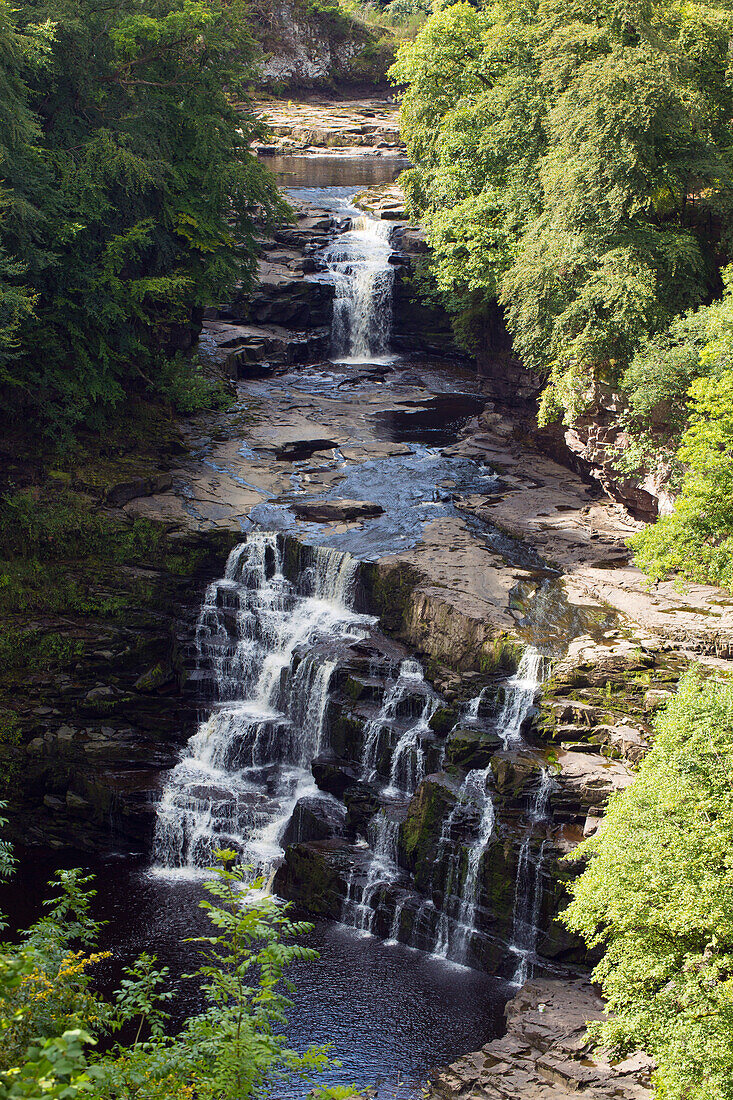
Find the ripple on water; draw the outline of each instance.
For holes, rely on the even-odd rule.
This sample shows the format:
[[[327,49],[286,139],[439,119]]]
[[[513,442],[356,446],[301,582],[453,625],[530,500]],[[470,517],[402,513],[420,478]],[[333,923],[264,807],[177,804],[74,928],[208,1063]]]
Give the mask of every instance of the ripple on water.
[[[410,1083],[430,1070],[480,1046],[501,1031],[504,1003],[514,992],[508,984],[483,973],[450,966],[401,945],[387,945],[372,937],[361,937],[341,925],[318,924],[306,942],[321,953],[316,963],[300,964],[290,971],[297,984],[289,1017],[288,1038],[298,1050],[312,1043],[332,1043],[332,1055],[344,1063],[327,1074],[328,1083],[381,1084],[380,1093],[385,1099],[395,1095],[395,1082]],[[160,964],[170,966],[179,994],[172,1006],[175,1025],[201,1007],[193,983],[180,980],[196,963],[195,946],[183,940],[209,931],[208,923],[198,904],[203,892],[200,879],[155,877],[129,858],[91,865],[97,876],[96,914],[110,923],[102,933],[114,955],[105,978],[119,977],[119,969],[143,950],[156,955]],[[0,909],[13,912],[24,926],[40,914],[45,881],[59,865],[90,864],[89,855],[34,854],[21,862],[15,881],[0,888]],[[302,1096],[306,1090],[296,1083],[290,1088],[277,1088],[278,1096]]]

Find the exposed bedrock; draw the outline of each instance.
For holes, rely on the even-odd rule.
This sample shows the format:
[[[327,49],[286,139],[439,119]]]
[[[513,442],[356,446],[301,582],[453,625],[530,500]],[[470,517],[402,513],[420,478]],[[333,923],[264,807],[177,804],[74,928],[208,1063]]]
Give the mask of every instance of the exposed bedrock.
[[[192,676],[191,637],[203,588],[217,574],[234,538],[227,530],[171,535],[157,568],[120,568],[120,593],[130,588],[135,597],[121,615],[100,621],[81,615],[76,623],[66,618],[61,627],[78,648],[79,658],[74,668],[64,672],[40,669],[30,674],[11,702],[20,722],[16,738],[0,745],[0,764],[13,778],[8,811],[12,838],[17,842],[96,851],[112,850],[148,854],[162,778],[195,726],[199,685]],[[59,629],[51,616],[44,628]]]
[[[606,1100],[651,1100],[652,1094],[650,1079],[654,1064],[648,1056],[639,1052],[611,1061],[600,1052],[594,1051],[585,1037],[587,1021],[603,1018],[603,1004],[594,989],[586,981],[560,981],[532,980],[509,1001],[505,1010],[507,1030],[505,1035],[488,1043],[477,1052],[466,1055],[436,1074],[428,1094],[430,1100]]]

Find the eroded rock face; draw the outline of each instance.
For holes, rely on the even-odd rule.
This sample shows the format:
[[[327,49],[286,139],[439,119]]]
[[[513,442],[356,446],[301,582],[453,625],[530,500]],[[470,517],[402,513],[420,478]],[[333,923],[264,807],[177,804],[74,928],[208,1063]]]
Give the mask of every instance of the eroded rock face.
[[[593,988],[584,981],[531,981],[506,1006],[507,1035],[485,1045],[480,1051],[466,1055],[436,1075],[428,1095],[433,1100],[553,1100],[652,1100],[650,1077],[654,1067],[651,1059],[640,1051],[613,1063],[601,1052],[593,1050],[585,1037],[587,1021],[603,1018],[603,1004]]]
[[[174,764],[181,746],[195,729],[200,686],[192,675],[192,637],[202,588],[221,571],[221,561],[235,541],[229,532],[211,531],[199,535],[172,533],[166,548],[170,561],[160,560],[157,569],[127,569],[126,582],[137,583],[137,603],[126,607],[123,616],[99,620],[84,615],[76,623],[65,617],[62,628],[78,648],[79,658],[73,670],[56,672],[44,669],[27,676],[23,692],[14,697],[14,712],[19,722],[17,743],[0,745],[0,764],[14,776],[10,796],[11,837],[21,843],[94,851],[148,854],[155,820],[155,807],[166,770]],[[57,629],[50,618],[45,629]]]

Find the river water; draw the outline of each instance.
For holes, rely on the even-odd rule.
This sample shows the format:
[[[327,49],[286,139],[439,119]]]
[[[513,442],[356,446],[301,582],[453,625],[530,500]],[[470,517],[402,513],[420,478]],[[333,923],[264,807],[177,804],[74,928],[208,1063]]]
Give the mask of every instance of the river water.
[[[206,927],[197,903],[201,896],[200,869],[223,842],[237,847],[249,863],[266,872],[277,861],[279,837],[298,799],[315,794],[309,764],[321,752],[326,696],[343,648],[372,634],[374,621],[356,611],[349,587],[357,559],[371,560],[418,545],[428,525],[455,517],[454,495],[463,491],[499,492],[500,481],[489,467],[445,452],[463,422],[483,405],[475,380],[439,363],[410,363],[411,374],[388,373],[397,361],[389,346],[390,251],[388,230],[380,223],[362,222],[348,200],[360,186],[393,179],[402,165],[396,158],[281,158],[273,165],[294,196],[353,219],[351,229],[326,249],[327,276],[337,287],[331,361],[246,384],[247,399],[260,399],[286,414],[301,398],[322,398],[337,420],[346,406],[363,427],[370,391],[389,386],[406,399],[396,412],[377,408],[369,417],[369,440],[404,445],[354,460],[336,446],[314,471],[294,469],[289,489],[273,491],[254,460],[245,475],[262,497],[244,524],[250,546],[229,562],[226,575],[203,595],[197,640],[201,668],[210,681],[208,711],[167,782],[158,816],[153,869],[125,859],[92,866],[98,878],[100,916],[109,922],[106,934],[117,967],[142,950],[153,952],[179,976],[192,968],[191,947],[181,941]],[[363,781],[381,783],[384,804],[367,833],[373,856],[366,875],[350,881],[341,924],[318,924],[308,941],[321,952],[318,963],[298,968],[288,1035],[296,1047],[329,1041],[343,1066],[327,1075],[333,1083],[379,1084],[382,1096],[418,1086],[427,1071],[481,1045],[501,1031],[503,1006],[514,989],[510,983],[464,965],[476,930],[480,862],[495,829],[488,768],[469,772],[435,855],[442,874],[459,870],[452,833],[460,826],[473,830],[461,887],[439,904],[423,899],[415,923],[433,945],[429,953],[401,944],[400,914],[415,898],[399,895],[388,942],[374,937],[376,896],[397,872],[393,859],[397,817],[434,759],[429,719],[438,704],[418,664],[407,661],[393,672],[393,687],[367,731],[360,767]],[[547,786],[542,787],[543,802],[531,807],[521,865],[523,895],[515,901],[516,951],[521,978],[531,971],[538,908],[539,870],[531,861],[530,832],[545,820]],[[361,528],[325,527],[299,520],[293,509],[306,480],[322,499],[368,499],[385,509]],[[21,925],[38,914],[43,881],[59,861],[28,852],[15,885],[0,890],[0,903]],[[534,650],[507,689],[497,729],[506,744],[515,744],[541,678],[541,661]],[[291,531],[316,548],[307,581],[284,581],[275,535]],[[175,1011],[181,1018],[196,1005],[196,991],[183,982]],[[529,569],[540,565],[521,549],[500,545],[501,552]],[[479,697],[461,720],[479,729],[484,718]],[[392,736],[388,770],[379,775],[378,749]],[[409,698],[417,709],[407,725],[399,708]],[[501,535],[483,530],[475,537],[500,544]],[[417,383],[425,392],[419,403],[409,396]]]

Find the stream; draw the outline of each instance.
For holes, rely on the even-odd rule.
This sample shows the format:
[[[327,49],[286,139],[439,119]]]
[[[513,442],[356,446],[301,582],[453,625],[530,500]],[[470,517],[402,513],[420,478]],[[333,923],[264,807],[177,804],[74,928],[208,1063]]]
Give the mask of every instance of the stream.
[[[221,455],[203,443],[200,456],[214,487],[226,476],[247,501],[242,541],[203,597],[187,665],[201,701],[199,726],[163,785],[149,865],[121,858],[93,866],[116,965],[144,948],[181,975],[191,968],[191,949],[181,941],[206,926],[198,906],[202,874],[219,847],[234,847],[256,875],[287,885],[291,864],[282,865],[284,842],[321,861],[332,901],[307,941],[321,952],[317,964],[298,969],[288,1036],[296,1046],[329,1041],[343,1065],[326,1075],[331,1083],[379,1084],[380,1096],[417,1089],[426,1072],[501,1033],[503,1005],[519,984],[548,963],[537,956],[553,782],[550,768],[525,743],[523,729],[549,665],[548,622],[557,620],[559,597],[552,573],[530,551],[486,526],[471,525],[456,504],[462,493],[501,493],[501,479],[491,467],[454,451],[460,427],[484,405],[472,373],[427,357],[399,358],[390,348],[393,271],[389,224],[361,214],[349,201],[362,185],[393,179],[402,165],[393,158],[282,157],[273,165],[296,199],[332,212],[344,228],[323,250],[318,275],[336,288],[329,360],[240,382],[240,400],[255,425]],[[365,604],[361,568],[395,554],[429,555],[437,583],[449,583],[452,556],[472,547],[511,572],[520,595],[516,620],[528,643],[517,670],[478,681],[449,705],[426,677],[423,665],[384,634]],[[528,761],[537,778],[531,796],[520,805],[494,801],[493,756]],[[59,860],[32,853],[22,859],[23,896],[11,902],[20,925],[36,916],[42,883]],[[441,809],[429,852],[408,848],[406,822],[425,791]],[[362,523],[308,518],[308,506],[344,501],[370,501],[374,514]],[[174,1012],[181,1018],[196,1005],[196,992],[184,984]],[[510,876],[499,906],[492,892],[499,875]],[[481,563],[475,569],[473,599],[483,599]],[[303,448],[283,465],[283,447]],[[447,709],[453,715],[445,729],[435,722]]]

